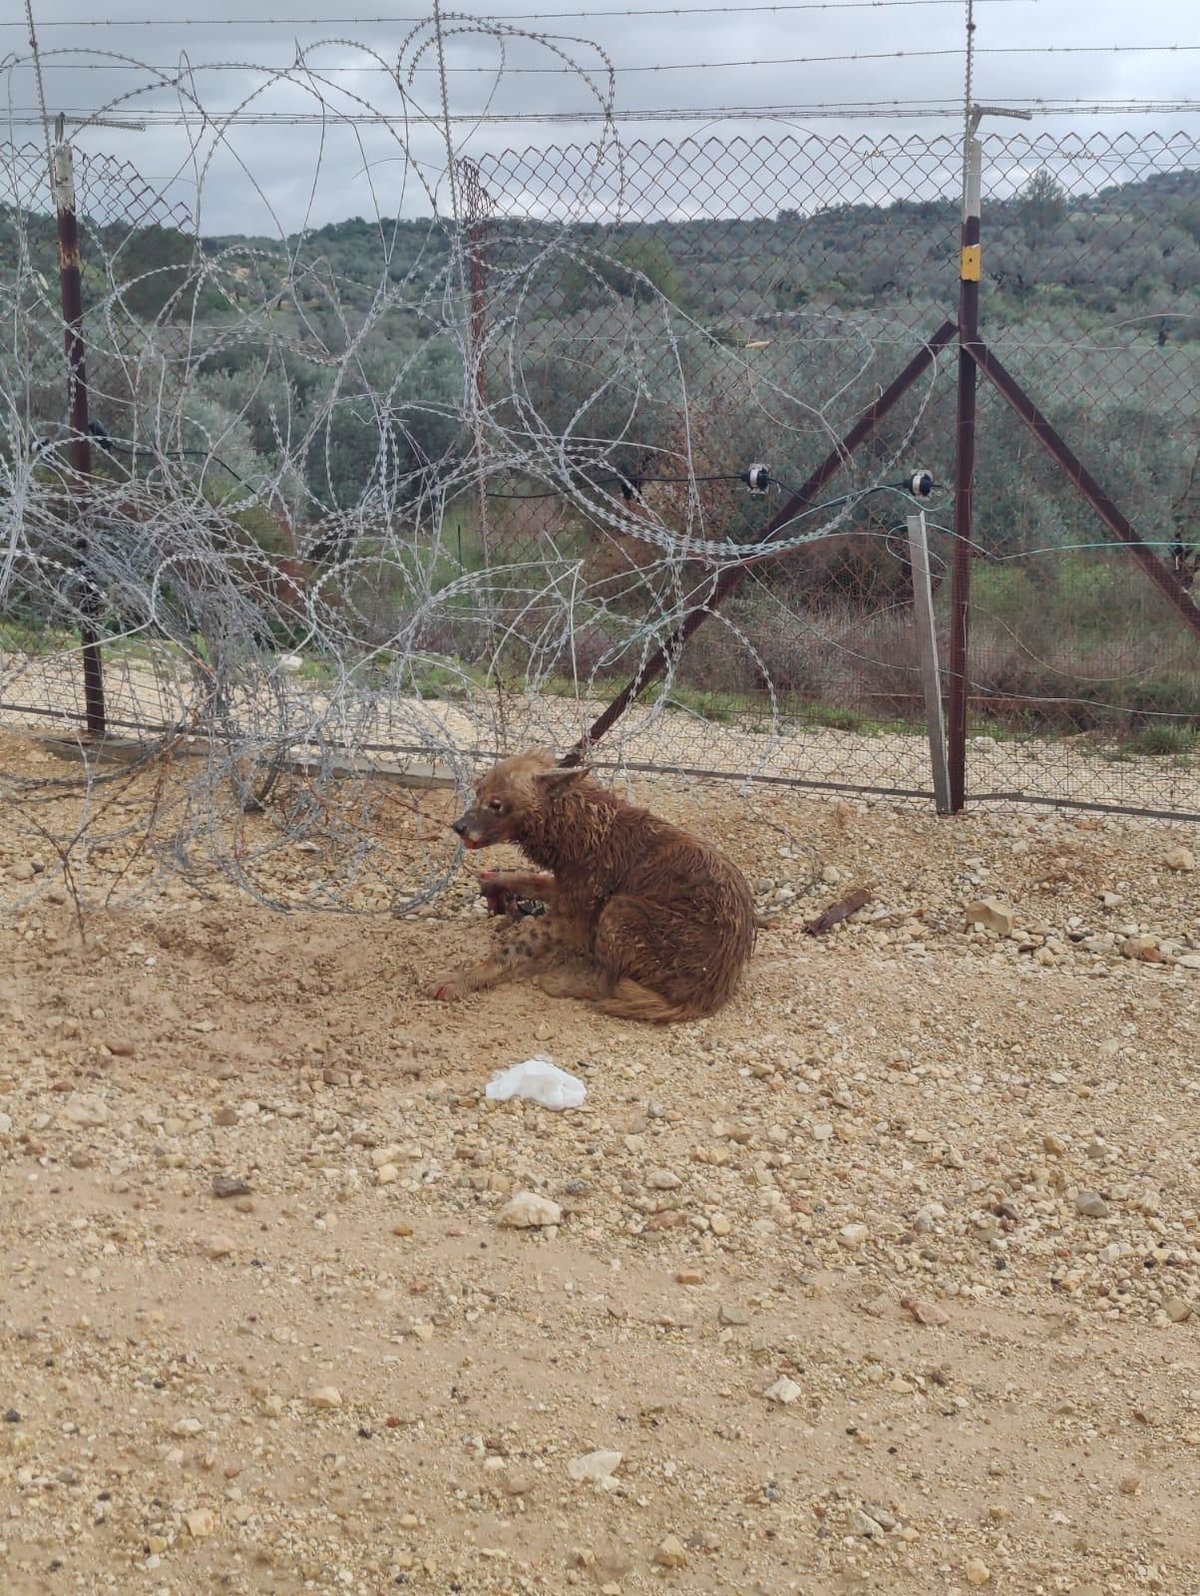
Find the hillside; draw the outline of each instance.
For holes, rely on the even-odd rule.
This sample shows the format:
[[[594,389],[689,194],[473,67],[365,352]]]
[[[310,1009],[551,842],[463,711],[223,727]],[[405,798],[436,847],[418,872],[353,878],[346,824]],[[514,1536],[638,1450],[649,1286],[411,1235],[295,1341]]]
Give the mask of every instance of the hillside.
[[[480,235],[488,344],[483,381],[497,422],[526,429],[530,404],[541,430],[561,433],[584,410],[590,439],[625,438],[623,461],[673,448],[685,406],[702,409],[726,456],[773,459],[779,472],[801,473],[820,448],[820,430],[787,409],[788,395],[825,406],[834,426],[954,307],[957,201],[945,200],[781,211],[773,217],[569,226],[494,216]],[[280,241],[227,235],[195,242],[173,229],[84,224],[85,296],[92,326],[94,384],[112,435],[130,438],[148,425],[147,404],[174,404],[186,447],[216,453],[251,483],[288,452],[296,520],[309,522],[373,495],[387,507],[403,502],[430,463],[461,456],[465,285],[448,226],[435,218],[376,223],[354,218]],[[1161,526],[1177,519],[1195,458],[1200,327],[1200,172],[1174,172],[1073,197],[1040,170],[1013,199],[985,206],[984,330],[1083,444],[1102,454],[1119,447],[1135,508]],[[1059,486],[1023,477],[1008,490],[997,480],[982,497],[996,537],[1066,540],[1079,518]],[[33,414],[54,425],[63,417],[58,334],[47,320],[29,388]],[[949,399],[937,393],[921,420],[923,456],[945,470]],[[48,277],[56,254],[52,222],[36,216],[21,219],[29,259]],[[0,282],[14,284],[21,245],[15,212],[0,207]],[[745,344],[767,344],[751,379],[773,395],[771,424],[746,383]],[[157,389],[152,359],[133,372],[126,354],[141,341],[161,354],[168,386]],[[499,402],[517,371],[527,400],[521,414]],[[1008,421],[996,420],[1005,460],[1023,445]],[[17,300],[34,310],[27,275]]]

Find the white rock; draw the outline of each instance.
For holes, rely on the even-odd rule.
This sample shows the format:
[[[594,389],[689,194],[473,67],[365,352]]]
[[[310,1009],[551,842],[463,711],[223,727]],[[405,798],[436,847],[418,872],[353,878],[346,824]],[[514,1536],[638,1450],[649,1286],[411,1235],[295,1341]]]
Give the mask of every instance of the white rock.
[[[996,897],[975,899],[966,906],[965,915],[968,925],[980,925],[1003,936],[1009,936],[1015,928],[1016,921],[1015,912],[1009,904]]]
[[[870,1233],[868,1227],[861,1223],[851,1223],[841,1227],[838,1233],[839,1243],[848,1248],[857,1248],[867,1241]]]
[[[1185,872],[1195,871],[1196,867],[1196,858],[1194,853],[1189,849],[1181,847],[1172,850],[1163,857],[1163,864],[1170,870]]]
[[[597,1450],[572,1459],[567,1466],[569,1477],[576,1481],[602,1482],[612,1476],[623,1460],[623,1455],[620,1451]]]
[[[94,1094],[74,1093],[68,1099],[60,1116],[68,1124],[83,1128],[95,1128],[105,1125],[108,1120],[108,1110],[102,1099]]]
[[[646,1175],[646,1185],[652,1190],[674,1190],[680,1187],[682,1183],[680,1177],[671,1170],[663,1168],[649,1170]]]
[[[796,1382],[786,1376],[782,1376],[766,1389],[764,1396],[766,1400],[782,1405],[790,1405],[796,1402],[803,1394],[803,1388]]]
[[[343,1400],[340,1391],[334,1385],[314,1389],[309,1398],[311,1405],[319,1409],[328,1411],[340,1408]]]
[[[500,1210],[496,1222],[501,1226],[511,1228],[537,1228],[560,1224],[562,1216],[560,1205],[547,1198],[525,1190],[514,1195]]]

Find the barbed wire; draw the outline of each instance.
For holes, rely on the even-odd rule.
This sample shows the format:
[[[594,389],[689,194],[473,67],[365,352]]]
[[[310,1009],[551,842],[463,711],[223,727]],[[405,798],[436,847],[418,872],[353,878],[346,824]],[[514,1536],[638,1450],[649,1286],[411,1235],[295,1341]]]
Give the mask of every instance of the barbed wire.
[[[1113,44],[1097,45],[1047,45],[987,46],[978,48],[974,54],[1026,58],[1063,55],[1191,55],[1200,52],[1200,44]],[[875,62],[961,58],[963,49],[955,46],[771,57],[771,67],[848,64]],[[715,60],[612,63],[613,69],[624,77],[682,72],[721,71],[763,66],[760,56]],[[395,80],[396,65],[383,61],[366,64],[321,64],[319,71],[323,77],[382,75]],[[232,59],[189,62],[188,72],[250,74],[262,70],[262,62]],[[447,63],[444,68],[408,66],[404,74],[410,79],[422,72],[429,76],[493,76],[498,69],[492,65],[458,65]],[[528,66],[505,63],[505,76],[535,76],[579,77],[583,70],[579,64],[566,62],[558,65]],[[109,61],[53,60],[54,72],[105,73],[112,69]],[[147,72],[166,78],[176,69],[169,66],[146,62],[141,64]],[[457,31],[481,32],[486,30],[448,28],[447,38]],[[61,52],[45,52],[48,58]]]
[[[748,5],[690,5],[665,7],[607,8],[531,13],[507,13],[502,20],[512,23],[663,16],[718,15],[770,15],[815,11],[842,11],[958,7],[962,0],[792,0],[788,3]],[[168,18],[114,19],[90,18],[46,21],[42,29],[63,28],[73,31],[105,29],[144,28],[174,29],[240,26],[292,27],[297,26],[322,26],[413,25],[427,21],[427,12],[416,15],[310,16],[268,16],[258,15],[217,18]],[[1037,4],[1039,0],[978,0],[984,6]],[[0,29],[22,26],[18,23],[0,21]]]
[[[141,116],[148,89],[177,92],[187,145],[173,178],[153,187],[125,162],[79,155],[77,177],[90,424],[84,438],[69,413],[53,197],[42,151],[12,142],[0,152],[0,305],[7,344],[0,374],[0,706],[22,726],[67,729],[87,715],[80,656],[88,627],[101,634],[110,724],[139,738],[129,771],[105,770],[90,747],[78,782],[30,772],[0,739],[0,803],[17,816],[42,864],[93,899],[135,896],[165,871],[184,870],[202,891],[231,880],[266,904],[413,913],[444,899],[457,867],[441,800],[380,784],[405,759],[464,784],[489,752],[537,741],[563,750],[585,735],[617,687],[665,650],[663,680],[611,730],[600,752],[619,766],[644,764],[687,719],[690,769],[734,761],[741,775],[777,768],[802,700],[872,695],[898,716],[920,681],[907,633],[912,591],[897,502],[919,467],[945,481],[952,448],[935,358],[863,453],[845,449],[846,433],[904,363],[930,348],[949,298],[959,141],[892,137],[626,144],[616,121],[616,68],[576,40],[457,19],[412,29],[392,63],[400,110],[378,103],[379,53],[342,42],[364,70],[331,80],[314,46],[285,67],[260,66],[230,107],[199,63],[167,74],[120,57],[139,81],[97,114]],[[600,126],[588,145],[472,156],[442,93],[423,100],[413,74],[458,29],[499,49],[544,49],[555,71],[575,69]],[[1144,457],[1174,492],[1185,460],[1194,287],[1183,202],[1170,248],[1181,286],[1120,315],[1088,306],[1070,335],[1081,382],[1101,366],[1147,384]],[[997,262],[1019,276],[1041,221],[1027,189],[1040,172],[1043,211],[1066,217],[1115,184],[1195,169],[1195,141],[1039,137],[1000,149],[989,192],[1013,224]],[[1006,610],[995,600],[995,696],[1021,708],[1038,700],[1000,645],[1042,671],[1042,699],[1098,706],[1096,686],[1149,668],[1090,657],[1076,695],[1050,689],[1067,666]],[[233,136],[277,86],[307,98],[323,139],[297,193]],[[1051,545],[1062,562],[1089,547],[1029,471],[995,487],[1006,517],[1025,528],[1022,573]],[[925,208],[867,262],[846,240],[849,214],[898,202]],[[1026,294],[1011,315],[1024,357],[1039,361],[1057,343]],[[327,224],[329,186],[348,212],[347,171],[362,175],[369,219]],[[753,721],[714,754],[715,699]],[[795,236],[774,256],[754,229],[762,212]],[[803,484],[833,454],[840,483],[806,495]],[[702,649],[675,643],[693,616],[707,617]],[[1017,562],[981,541],[985,563],[1007,573]],[[934,574],[946,559],[934,497]],[[742,595],[723,603],[726,577],[744,570]],[[1128,448],[1133,423],[1121,415],[1110,442]],[[698,283],[701,248],[716,268]]]
[[[34,645],[2,654],[0,700],[21,705],[40,698],[42,724],[80,713],[77,638],[88,623],[101,627],[113,722],[159,728],[152,748],[177,774],[139,841],[127,888],[155,865],[226,876],[267,903],[284,903],[279,859],[304,842],[337,862],[305,899],[329,906],[358,901],[365,878],[381,887],[377,907],[410,912],[440,893],[454,860],[430,845],[419,880],[393,866],[365,819],[381,802],[362,779],[333,781],[340,760],[386,743],[464,779],[479,751],[530,741],[570,744],[615,671],[635,666],[709,599],[722,570],[757,553],[748,531],[767,503],[745,487],[738,532],[716,520],[703,486],[746,471],[699,469],[697,428],[727,382],[752,380],[779,461],[836,443],[844,402],[801,399],[683,306],[634,260],[614,288],[611,247],[578,231],[598,206],[622,208],[622,145],[611,126],[571,174],[570,199],[552,224],[533,233],[491,217],[485,181],[477,223],[465,212],[454,144],[437,174],[410,149],[414,130],[439,124],[446,94],[428,107],[406,90],[406,123],[393,128],[394,155],[433,213],[423,224],[377,219],[369,274],[336,265],[319,232],[289,230],[226,134],[266,88],[283,83],[312,97],[331,132],[354,138],[349,116],[373,111],[360,88],[332,97],[324,69],[303,49],[289,68],[264,68],[235,109],[205,105],[203,67],[156,76],[183,92],[198,120],[187,160],[201,215],[209,192],[237,176],[277,240],[203,243],[175,203],[145,195],[122,163],[82,163],[78,206],[83,238],[92,471],[82,475],[63,401],[62,316],[48,282],[54,221],[43,159],[31,148],[8,147],[0,179],[21,246],[0,290],[14,345],[0,391],[0,489],[9,510],[0,575],[0,615]],[[609,306],[624,332],[572,355],[572,385],[541,383],[537,304],[548,289],[574,277]],[[415,28],[399,49],[399,77],[408,84],[443,32],[534,45],[577,74],[602,117],[611,112],[615,73],[575,62],[579,42],[461,21]],[[900,436],[851,493],[799,510],[773,534],[780,552],[836,533],[861,497],[897,476],[933,385],[931,377]],[[528,553],[489,545],[483,506],[517,475],[552,497],[554,523]],[[657,699],[610,740],[609,758],[649,735],[674,694],[674,665]],[[615,492],[647,450],[658,462],[658,483]],[[875,345],[860,328],[850,387],[869,382]],[[92,816],[106,788],[87,763],[79,800]],[[486,228],[486,283],[472,272],[477,225]],[[27,809],[31,795],[11,771],[3,781],[10,800]],[[720,631],[759,660],[734,618],[720,618]],[[105,115],[136,108],[137,91],[107,102]],[[569,698],[544,693],[559,676],[573,682]],[[55,671],[36,669],[47,648]]]

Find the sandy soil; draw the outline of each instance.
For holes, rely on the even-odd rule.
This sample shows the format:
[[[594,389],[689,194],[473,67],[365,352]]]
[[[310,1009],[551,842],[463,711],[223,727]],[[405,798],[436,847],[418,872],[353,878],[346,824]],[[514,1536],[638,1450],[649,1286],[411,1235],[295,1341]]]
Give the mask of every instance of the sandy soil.
[[[211,856],[181,876],[138,833],[138,807],[164,801],[150,773],[120,788],[121,822],[79,873],[86,941],[52,847],[79,801],[0,803],[0,870],[9,912],[0,932],[0,1586],[7,1593],[353,1592],[726,1592],[815,1596],[996,1591],[1104,1596],[1200,1592],[1200,875],[1194,826],[1037,812],[979,813],[948,823],[911,807],[655,780],[637,794],[726,843],[773,914],[739,999],[711,1021],[654,1032],[516,986],[443,1007],[420,995],[426,982],[488,941],[466,870],[418,917],[267,911],[238,891]],[[395,878],[453,862],[440,830],[454,796],[436,792],[373,812]],[[493,1070],[542,1050],[588,1083],[586,1106],[566,1115],[482,1097]],[[304,897],[337,862],[317,833],[264,859],[280,897]],[[825,939],[804,935],[803,919],[862,881],[875,892],[869,907]],[[524,1191],[559,1205],[558,1223],[517,1231],[498,1222],[505,1203]],[[980,894],[1012,906],[1012,932],[970,929],[963,910]],[[46,754],[5,738],[0,769],[46,775]],[[374,908],[382,889],[365,882],[343,901]],[[130,906],[99,907],[119,877]]]

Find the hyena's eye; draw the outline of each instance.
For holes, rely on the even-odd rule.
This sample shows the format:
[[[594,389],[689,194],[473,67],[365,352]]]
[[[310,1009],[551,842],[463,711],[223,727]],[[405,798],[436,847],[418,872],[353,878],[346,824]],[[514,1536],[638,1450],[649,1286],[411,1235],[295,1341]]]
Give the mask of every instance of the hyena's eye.
[[[497,813],[502,812],[504,806],[502,801],[498,799],[493,799],[487,805],[488,809]]]

